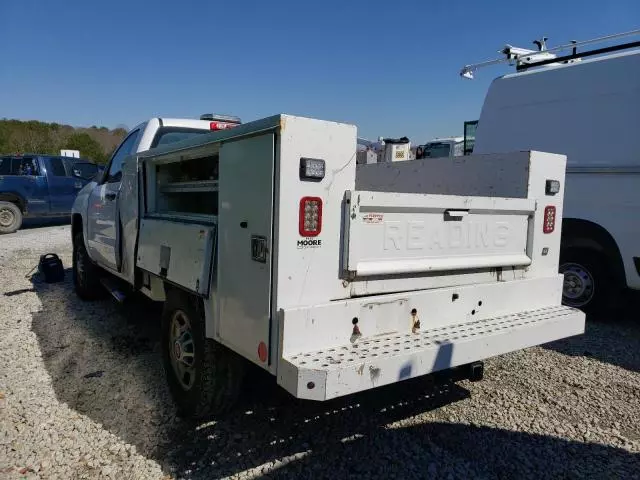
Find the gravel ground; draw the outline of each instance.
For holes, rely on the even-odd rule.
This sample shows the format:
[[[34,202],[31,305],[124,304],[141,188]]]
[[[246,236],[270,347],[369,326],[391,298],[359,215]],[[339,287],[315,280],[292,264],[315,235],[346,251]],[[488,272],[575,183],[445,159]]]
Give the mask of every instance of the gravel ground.
[[[123,308],[108,300],[92,303],[82,303],[73,295],[69,269],[65,283],[50,285],[24,278],[42,253],[57,252],[68,268],[71,264],[69,226],[27,229],[0,239],[0,478],[62,478],[175,479],[244,478],[427,478],[640,478],[640,322],[624,321],[589,324],[586,335],[488,360],[484,382],[436,383],[431,379],[418,379],[322,404],[297,401],[275,386],[271,378],[257,373],[251,376],[242,404],[228,416],[199,424],[178,420],[165,386],[159,354],[156,307],[139,298]]]

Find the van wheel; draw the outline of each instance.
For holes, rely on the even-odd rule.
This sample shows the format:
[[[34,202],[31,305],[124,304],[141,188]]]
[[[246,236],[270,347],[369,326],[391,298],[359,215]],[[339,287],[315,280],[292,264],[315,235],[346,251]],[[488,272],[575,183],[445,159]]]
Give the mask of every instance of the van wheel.
[[[241,390],[245,367],[243,359],[219,343],[205,337],[205,320],[200,299],[176,289],[168,290],[162,318],[162,352],[165,371],[171,394],[178,408],[178,414],[184,417],[201,418],[226,412],[234,406]]]
[[[6,234],[13,233],[21,227],[23,219],[22,212],[18,206],[10,202],[0,201],[0,234]]]
[[[583,310],[587,314],[600,313],[606,304],[612,289],[612,279],[602,255],[595,251],[587,249],[570,249],[561,253],[559,272],[564,275],[563,292],[563,304]]]
[[[100,283],[100,270],[98,266],[94,264],[88,255],[84,242],[83,235],[80,233],[74,237],[73,246],[73,265],[72,269],[73,275],[73,280],[76,294],[83,300],[94,300],[100,298],[104,295],[104,290]]]

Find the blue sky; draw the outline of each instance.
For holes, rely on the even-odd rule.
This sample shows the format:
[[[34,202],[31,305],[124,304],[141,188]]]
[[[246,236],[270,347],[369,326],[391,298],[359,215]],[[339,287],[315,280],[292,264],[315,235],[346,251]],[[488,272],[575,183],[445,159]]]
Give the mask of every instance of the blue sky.
[[[0,117],[60,122],[79,126],[124,124],[130,127],[152,116],[196,117],[203,112],[233,113],[247,121],[282,112],[353,123],[359,126],[359,135],[367,138],[408,135],[414,143],[438,136],[462,134],[462,121],[477,118],[490,79],[507,72],[509,67],[492,67],[479,71],[474,82],[461,79],[457,74],[464,64],[494,58],[505,43],[527,47],[533,39],[548,35],[550,46],[634,29],[640,27],[640,0],[603,2],[594,0],[547,2],[490,0],[480,1],[331,1],[174,1],[0,0]]]

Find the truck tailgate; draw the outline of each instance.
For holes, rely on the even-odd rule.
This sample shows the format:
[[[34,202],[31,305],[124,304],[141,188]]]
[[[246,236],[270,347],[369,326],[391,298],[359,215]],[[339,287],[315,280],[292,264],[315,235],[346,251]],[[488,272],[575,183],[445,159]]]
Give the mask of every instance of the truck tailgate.
[[[440,271],[454,271],[529,265],[531,260],[527,252],[529,225],[536,207],[535,199],[459,196],[359,191],[349,191],[346,197],[343,265],[350,277],[370,277]]]

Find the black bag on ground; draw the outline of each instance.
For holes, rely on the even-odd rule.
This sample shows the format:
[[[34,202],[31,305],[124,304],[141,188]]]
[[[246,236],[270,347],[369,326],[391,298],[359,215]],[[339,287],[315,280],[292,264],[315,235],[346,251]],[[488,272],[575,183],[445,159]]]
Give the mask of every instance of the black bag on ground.
[[[43,276],[46,283],[54,283],[64,281],[64,270],[62,261],[55,253],[48,253],[40,257],[38,268],[39,271]]]

